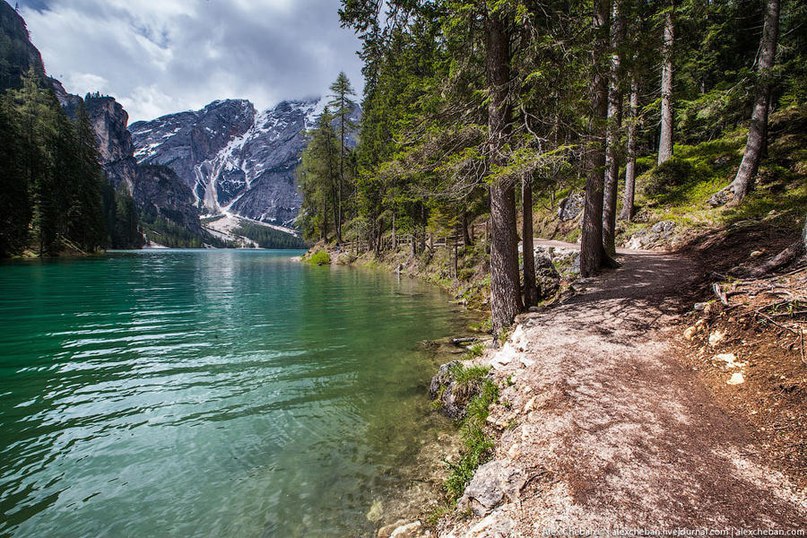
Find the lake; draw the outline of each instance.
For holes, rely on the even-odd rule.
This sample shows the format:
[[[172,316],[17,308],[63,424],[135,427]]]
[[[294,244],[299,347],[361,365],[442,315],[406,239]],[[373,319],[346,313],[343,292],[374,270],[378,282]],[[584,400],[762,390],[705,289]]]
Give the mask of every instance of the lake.
[[[350,536],[372,534],[373,526],[365,517],[373,502],[395,493],[402,483],[400,469],[413,465],[421,438],[447,426],[431,410],[425,391],[438,359],[419,342],[460,333],[468,322],[441,291],[413,280],[379,272],[337,267],[309,267],[291,259],[299,251],[175,250],[112,253],[98,258],[0,263],[0,536]]]

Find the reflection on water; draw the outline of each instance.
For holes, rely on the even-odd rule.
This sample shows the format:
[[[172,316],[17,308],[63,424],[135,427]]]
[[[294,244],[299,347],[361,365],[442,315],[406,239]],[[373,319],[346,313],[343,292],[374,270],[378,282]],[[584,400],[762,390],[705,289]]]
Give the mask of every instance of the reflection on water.
[[[445,336],[462,322],[440,293],[407,279],[341,268],[312,268],[290,261],[291,252],[241,251],[165,251],[114,254],[96,259],[4,264],[0,268],[0,533],[24,536],[130,535],[344,536],[371,532],[365,515],[372,501],[396,485],[396,471],[413,457],[416,434],[434,426],[423,392],[434,365],[417,344],[420,340]]]

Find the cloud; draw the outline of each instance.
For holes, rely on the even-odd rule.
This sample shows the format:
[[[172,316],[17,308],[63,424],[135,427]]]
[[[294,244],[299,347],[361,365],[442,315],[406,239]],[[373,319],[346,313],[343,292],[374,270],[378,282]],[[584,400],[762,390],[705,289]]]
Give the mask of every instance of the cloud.
[[[350,30],[340,28],[336,0],[20,0],[21,13],[26,20],[34,43],[41,51],[49,74],[63,81],[68,91],[80,94],[97,90],[113,95],[125,106],[133,121],[189,109],[198,109],[217,98],[249,98],[260,109],[274,105],[281,100],[322,95],[341,69],[347,73],[357,90],[361,89],[361,64],[355,53],[360,44]]]

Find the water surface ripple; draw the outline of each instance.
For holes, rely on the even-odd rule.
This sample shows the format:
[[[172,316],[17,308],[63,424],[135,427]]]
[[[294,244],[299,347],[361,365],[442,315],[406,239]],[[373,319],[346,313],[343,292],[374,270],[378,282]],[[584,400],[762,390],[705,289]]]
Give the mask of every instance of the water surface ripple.
[[[410,462],[416,450],[415,435],[436,426],[422,394],[435,360],[417,345],[420,340],[446,336],[462,322],[441,294],[416,282],[383,274],[339,268],[311,268],[292,261],[288,251],[145,251],[78,260],[8,263],[0,267],[0,536],[339,536],[368,534],[373,529],[364,517],[371,503],[397,485],[396,470]]]

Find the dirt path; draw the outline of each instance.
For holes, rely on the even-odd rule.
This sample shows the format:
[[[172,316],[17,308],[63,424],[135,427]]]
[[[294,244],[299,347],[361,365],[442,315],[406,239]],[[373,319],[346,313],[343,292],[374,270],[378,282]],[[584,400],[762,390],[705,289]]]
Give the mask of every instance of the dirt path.
[[[582,283],[586,290],[561,305],[523,317],[510,342],[490,360],[506,386],[489,420],[503,430],[493,461],[480,469],[461,503],[477,513],[440,533],[449,536],[542,536],[546,529],[574,530],[591,529],[807,529],[807,497],[778,473],[765,466],[765,457],[753,446],[750,433],[715,404],[696,374],[674,355],[669,326],[681,309],[680,291],[690,289],[700,270],[693,261],[670,254],[622,251],[622,268]],[[544,246],[565,246],[554,241]]]

